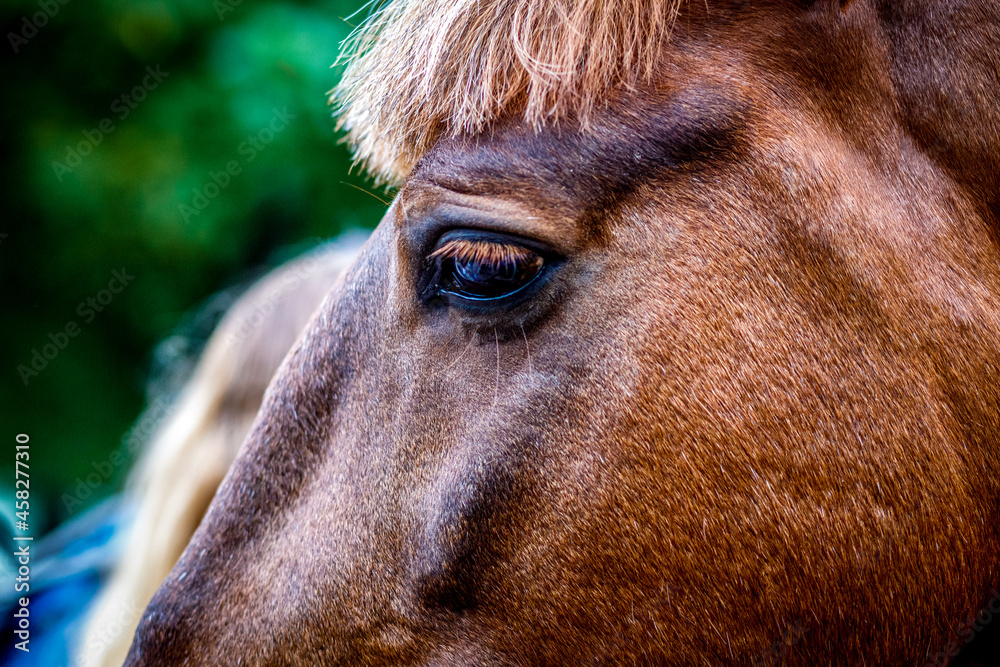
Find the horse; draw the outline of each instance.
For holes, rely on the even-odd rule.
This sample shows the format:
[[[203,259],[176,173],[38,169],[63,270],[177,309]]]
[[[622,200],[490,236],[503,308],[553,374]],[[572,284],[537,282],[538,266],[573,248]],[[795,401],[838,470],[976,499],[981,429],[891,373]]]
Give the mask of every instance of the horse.
[[[377,7],[349,46],[348,67],[333,99],[356,155],[378,182],[399,186],[390,209],[281,364],[247,438],[186,550],[142,615],[125,665],[847,665],[946,664],[999,602],[993,592],[1000,580],[1000,267],[1000,5],[982,0],[807,0],[680,2],[645,0],[396,0]]]
[[[189,380],[172,404],[166,397],[153,402],[147,412],[161,420],[129,481],[129,501],[136,507],[124,553],[94,605],[80,639],[75,664],[85,667],[117,667],[123,663],[142,610],[181,555],[247,434],[271,377],[315,310],[361,246],[357,236],[347,236],[322,245],[269,272],[232,303],[207,342]]]

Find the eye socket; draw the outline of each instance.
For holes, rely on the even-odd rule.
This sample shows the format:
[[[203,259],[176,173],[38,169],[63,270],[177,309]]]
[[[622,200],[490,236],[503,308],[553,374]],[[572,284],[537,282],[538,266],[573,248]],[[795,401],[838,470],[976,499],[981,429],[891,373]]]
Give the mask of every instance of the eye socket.
[[[425,301],[432,301],[436,298],[447,298],[449,302],[481,308],[511,304],[542,276],[547,266],[547,260],[543,255],[509,237],[493,234],[465,232],[447,234],[441,238],[436,248],[428,257],[429,275],[422,293]]]

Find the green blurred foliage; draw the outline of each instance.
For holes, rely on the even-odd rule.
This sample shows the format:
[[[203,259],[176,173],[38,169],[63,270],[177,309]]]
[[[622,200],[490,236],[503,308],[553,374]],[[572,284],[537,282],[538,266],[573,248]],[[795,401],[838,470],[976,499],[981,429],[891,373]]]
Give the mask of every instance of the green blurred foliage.
[[[373,228],[386,208],[377,198],[351,186],[372,189],[358,173],[350,174],[351,160],[335,131],[326,94],[337,82],[339,45],[352,29],[346,19],[363,3],[346,1],[192,0],[17,0],[0,6],[5,38],[0,69],[3,85],[0,176],[5,208],[0,231],[0,274],[3,286],[0,403],[4,424],[0,461],[0,514],[12,512],[14,435],[22,431],[31,435],[32,532],[39,534],[68,514],[59,498],[109,457],[142,409],[151,351],[191,310],[248,268],[274,262],[275,249],[333,237],[350,228]],[[72,321],[81,329],[37,375],[23,380],[19,371]],[[117,269],[136,276],[121,293],[93,313],[85,300],[99,298]],[[116,490],[120,473],[85,500],[85,506]]]

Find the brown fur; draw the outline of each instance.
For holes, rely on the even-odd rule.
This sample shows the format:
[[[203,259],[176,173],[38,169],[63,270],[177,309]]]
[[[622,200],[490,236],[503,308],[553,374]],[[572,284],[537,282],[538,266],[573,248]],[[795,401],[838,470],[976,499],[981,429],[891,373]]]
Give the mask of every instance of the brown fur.
[[[188,385],[153,438],[129,483],[131,501],[137,508],[123,557],[95,606],[81,640],[76,665],[114,667],[122,664],[139,618],[131,609],[145,606],[177,560],[195,530],[248,431],[271,377],[299,333],[357,249],[354,245],[332,244],[280,267],[263,278],[235,303],[212,335]]]
[[[421,155],[380,227],[277,374],[247,442],[188,549],[143,616],[128,665],[748,665],[797,627],[787,665],[922,665],[948,647],[958,623],[983,606],[1000,579],[1000,208],[1000,151],[1000,8],[992,2],[788,2],[686,4],[647,83],[610,88],[586,126],[568,117],[541,127],[517,111],[502,116],[479,132],[441,133],[414,152],[397,140],[403,171]],[[423,303],[416,289],[438,237],[454,228],[515,234],[565,259],[525,304],[488,314]],[[487,27],[473,22],[454,40],[486,39]],[[393,96],[390,83],[376,77],[368,99]]]

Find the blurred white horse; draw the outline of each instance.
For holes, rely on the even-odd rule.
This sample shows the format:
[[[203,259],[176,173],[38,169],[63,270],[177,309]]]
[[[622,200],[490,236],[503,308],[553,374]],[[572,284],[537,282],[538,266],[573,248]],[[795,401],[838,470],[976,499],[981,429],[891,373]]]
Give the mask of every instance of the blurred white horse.
[[[360,235],[351,235],[318,248],[279,267],[255,283],[229,310],[210,338],[192,376],[157,429],[129,481],[128,494],[136,512],[123,556],[91,613],[78,648],[77,663],[83,667],[118,667],[123,663],[142,610],[180,556],[196,528],[251,426],[271,377],[323,299],[355,255],[363,239]]]

